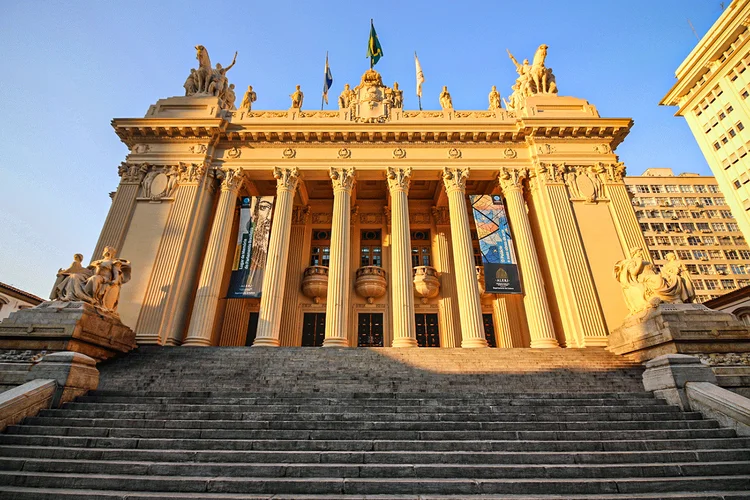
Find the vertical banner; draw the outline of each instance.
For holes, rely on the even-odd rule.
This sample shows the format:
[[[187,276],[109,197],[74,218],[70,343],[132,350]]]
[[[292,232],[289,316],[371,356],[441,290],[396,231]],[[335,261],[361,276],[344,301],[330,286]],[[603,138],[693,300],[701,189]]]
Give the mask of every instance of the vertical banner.
[[[500,195],[470,195],[485,275],[485,289],[486,293],[505,294],[522,293],[516,258],[504,204]]]
[[[227,298],[257,298],[261,296],[263,279],[266,264],[274,201],[274,196],[241,197],[240,219],[237,242]]]

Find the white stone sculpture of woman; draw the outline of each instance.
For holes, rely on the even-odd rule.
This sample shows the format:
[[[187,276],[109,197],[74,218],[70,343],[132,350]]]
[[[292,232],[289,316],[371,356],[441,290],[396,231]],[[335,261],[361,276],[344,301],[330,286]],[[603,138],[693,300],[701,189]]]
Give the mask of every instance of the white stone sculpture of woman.
[[[683,262],[677,258],[673,252],[669,252],[666,256],[667,262],[662,268],[660,273],[666,282],[668,289],[667,293],[672,297],[675,302],[679,302],[688,303],[693,301],[695,297],[695,289],[689,272]]]
[[[130,280],[131,272],[131,266],[129,261],[116,258],[116,250],[111,247],[105,247],[103,254],[103,259],[92,262],[91,266],[95,268],[95,274],[86,281],[85,292],[94,300],[95,304],[99,306],[106,311],[116,314],[120,291],[121,286]]]
[[[443,89],[439,97],[440,104],[442,109],[446,110],[453,109],[452,99],[450,94],[447,89],[447,86],[443,86]]]
[[[86,294],[85,289],[86,282],[93,274],[92,270],[82,266],[83,254],[75,254],[73,262],[69,268],[65,269],[59,269],[56,280],[50,295],[50,300],[71,301],[79,301],[92,302],[91,297]]]

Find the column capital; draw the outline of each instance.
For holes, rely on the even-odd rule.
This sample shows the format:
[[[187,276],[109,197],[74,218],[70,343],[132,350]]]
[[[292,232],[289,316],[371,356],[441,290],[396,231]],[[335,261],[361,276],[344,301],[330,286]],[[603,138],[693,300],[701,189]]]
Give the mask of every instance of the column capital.
[[[344,190],[350,193],[355,183],[355,167],[330,167],[329,174],[332,180],[334,191]]]
[[[208,170],[208,163],[188,163],[180,162],[180,169],[179,180],[180,184],[191,184],[189,183],[197,184],[201,182]]]
[[[126,184],[140,184],[148,170],[150,169],[151,165],[147,163],[137,163],[139,164],[123,162],[118,168],[118,174],[121,178],[121,183]]]
[[[442,176],[445,186],[447,192],[457,191],[455,190],[465,191],[466,180],[469,176],[469,169],[467,168],[444,167]]]
[[[411,167],[392,167],[388,166],[386,175],[388,184],[390,191],[398,190],[406,192],[408,195],[412,171]]]
[[[221,191],[232,191],[237,192],[242,185],[244,178],[242,170],[240,167],[222,167],[216,170],[216,176],[221,182]]]
[[[523,188],[522,183],[524,179],[528,177],[528,170],[525,168],[510,168],[504,167],[500,169],[499,174],[498,181],[501,188],[504,193],[514,190],[522,191]]]
[[[623,162],[620,162],[608,164],[599,162],[596,167],[599,172],[603,173],[603,177],[605,178],[605,182],[610,183],[618,183],[623,182],[623,179],[626,174],[626,168]]]
[[[289,168],[274,167],[273,174],[277,181],[277,190],[287,190],[292,192],[296,189],[299,179],[299,170],[297,167]]]

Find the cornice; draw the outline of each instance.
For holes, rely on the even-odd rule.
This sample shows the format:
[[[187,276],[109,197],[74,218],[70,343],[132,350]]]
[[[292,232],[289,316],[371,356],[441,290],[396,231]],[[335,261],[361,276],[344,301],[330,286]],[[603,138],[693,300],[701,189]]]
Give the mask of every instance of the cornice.
[[[228,122],[221,118],[188,118],[115,118],[111,123],[117,134],[124,143],[130,147],[140,141],[166,139],[172,140],[177,139],[197,139],[208,140],[217,139],[220,133],[226,129]]]

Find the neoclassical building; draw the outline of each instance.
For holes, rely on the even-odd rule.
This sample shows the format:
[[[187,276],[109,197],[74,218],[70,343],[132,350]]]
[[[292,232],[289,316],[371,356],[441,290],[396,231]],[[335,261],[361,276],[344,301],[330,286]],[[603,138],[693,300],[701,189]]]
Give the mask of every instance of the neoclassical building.
[[[374,347],[601,347],[627,314],[619,283],[612,276],[612,265],[634,247],[647,248],[623,180],[625,169],[613,152],[633,125],[629,118],[602,118],[587,100],[558,96],[553,75],[542,65],[541,84],[519,64],[519,77],[508,105],[500,107],[498,95],[489,94],[490,110],[454,110],[449,97],[441,96],[442,110],[416,111],[402,109],[399,90],[386,86],[377,72],[369,69],[354,88],[341,94],[339,111],[311,111],[297,98],[288,111],[251,110],[254,93],[236,110],[233,101],[186,82],[187,96],[161,99],[141,118],[113,119],[114,130],[131,151],[120,168],[121,178],[94,255],[108,245],[132,263],[132,279],[122,289],[118,308],[123,322],[135,330],[139,344],[198,346],[216,345]],[[469,195],[493,195],[504,201],[522,289],[520,294],[488,294]],[[253,249],[253,265],[263,271],[254,287],[261,287],[260,297],[232,297],[232,272],[248,258],[241,234],[267,237],[268,248]]]

